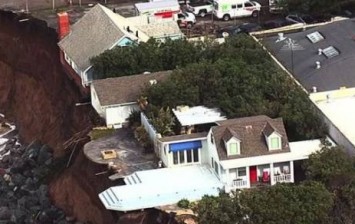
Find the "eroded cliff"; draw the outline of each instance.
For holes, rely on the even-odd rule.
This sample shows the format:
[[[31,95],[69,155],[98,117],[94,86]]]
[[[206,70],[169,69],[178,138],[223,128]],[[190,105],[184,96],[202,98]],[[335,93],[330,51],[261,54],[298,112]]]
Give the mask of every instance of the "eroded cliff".
[[[26,144],[36,140],[48,145],[53,149],[55,157],[59,157],[71,152],[64,150],[63,144],[75,134],[91,127],[90,116],[93,112],[90,106],[74,106],[78,102],[83,102],[84,98],[75,84],[64,72],[60,63],[57,34],[55,30],[48,28],[45,22],[31,18],[22,22],[23,17],[8,12],[0,11],[0,112],[4,113],[16,123],[22,142]],[[107,168],[95,165],[86,159],[81,151],[82,142],[76,146],[69,168],[64,166],[64,171],[54,178],[50,184],[50,195],[56,205],[64,210],[69,216],[73,216],[83,222],[108,224],[113,223],[140,223],[144,224],[165,223],[173,223],[168,214],[154,209],[149,209],[144,212],[129,213],[124,215],[106,210],[98,199],[97,194],[113,184],[109,182],[106,175],[94,175]]]

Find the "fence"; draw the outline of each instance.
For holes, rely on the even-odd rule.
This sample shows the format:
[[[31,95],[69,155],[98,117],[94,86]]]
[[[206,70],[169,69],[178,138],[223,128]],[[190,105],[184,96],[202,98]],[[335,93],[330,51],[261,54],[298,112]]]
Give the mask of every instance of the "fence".
[[[144,113],[142,111],[141,113],[141,124],[142,124],[144,128],[147,132],[149,136],[149,139],[154,143],[154,147],[156,144],[156,140],[160,135],[150,123],[148,119]]]

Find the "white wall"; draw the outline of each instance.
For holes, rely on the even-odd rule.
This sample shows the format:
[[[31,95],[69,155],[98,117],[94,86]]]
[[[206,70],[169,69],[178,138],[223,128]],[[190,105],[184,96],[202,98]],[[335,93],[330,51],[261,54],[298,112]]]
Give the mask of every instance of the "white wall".
[[[322,113],[321,112],[321,116],[322,116],[325,123],[328,127],[328,132],[330,137],[339,145],[343,146],[347,153],[350,155],[354,156],[355,154],[355,148],[354,146],[344,135],[330,120],[327,116]]]
[[[139,110],[139,106],[135,103],[131,103],[133,104],[119,106],[111,107],[105,107],[105,109],[106,123],[107,127],[111,127],[114,125],[123,124],[127,122],[127,119],[129,116],[133,111],[137,111]]]
[[[105,118],[106,115],[105,112],[101,106],[100,102],[97,95],[96,91],[93,84],[92,86],[91,84],[90,88],[91,98],[91,103],[93,107],[97,112],[100,116],[100,117]]]
[[[148,132],[150,140],[155,143],[155,147],[157,147],[156,143],[158,135],[159,136],[161,136],[155,129],[152,124],[151,124],[146,116],[142,111],[141,114],[141,123],[147,132]]]

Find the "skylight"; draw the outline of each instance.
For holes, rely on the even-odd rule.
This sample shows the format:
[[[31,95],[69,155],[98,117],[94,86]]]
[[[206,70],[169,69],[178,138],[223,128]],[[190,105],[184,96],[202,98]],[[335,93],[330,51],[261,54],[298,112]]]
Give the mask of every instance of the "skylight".
[[[307,35],[307,37],[312,43],[316,43],[322,40],[324,40],[324,37],[317,31],[316,31],[312,33]]]
[[[340,54],[339,51],[332,46],[330,46],[328,47],[323,49],[322,51],[323,53],[328,59],[339,55]]]

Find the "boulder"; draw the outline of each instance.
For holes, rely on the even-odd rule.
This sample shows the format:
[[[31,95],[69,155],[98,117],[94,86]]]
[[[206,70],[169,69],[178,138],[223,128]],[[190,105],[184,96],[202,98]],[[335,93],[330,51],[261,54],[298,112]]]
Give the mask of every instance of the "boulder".
[[[25,184],[26,179],[27,178],[22,175],[18,173],[14,173],[16,174],[13,174],[11,178],[13,183],[15,184],[13,185],[22,186],[24,184]]]
[[[16,223],[24,223],[25,220],[27,215],[26,210],[22,209],[17,209],[19,208],[15,209],[12,215],[11,220],[12,221]]]
[[[12,216],[10,209],[7,207],[0,207],[0,220],[10,220],[11,218],[11,214]]]
[[[39,153],[37,159],[37,163],[41,165],[42,164],[44,164],[47,160],[52,158],[52,153],[50,152],[50,148],[48,146],[44,145],[40,148]]]

